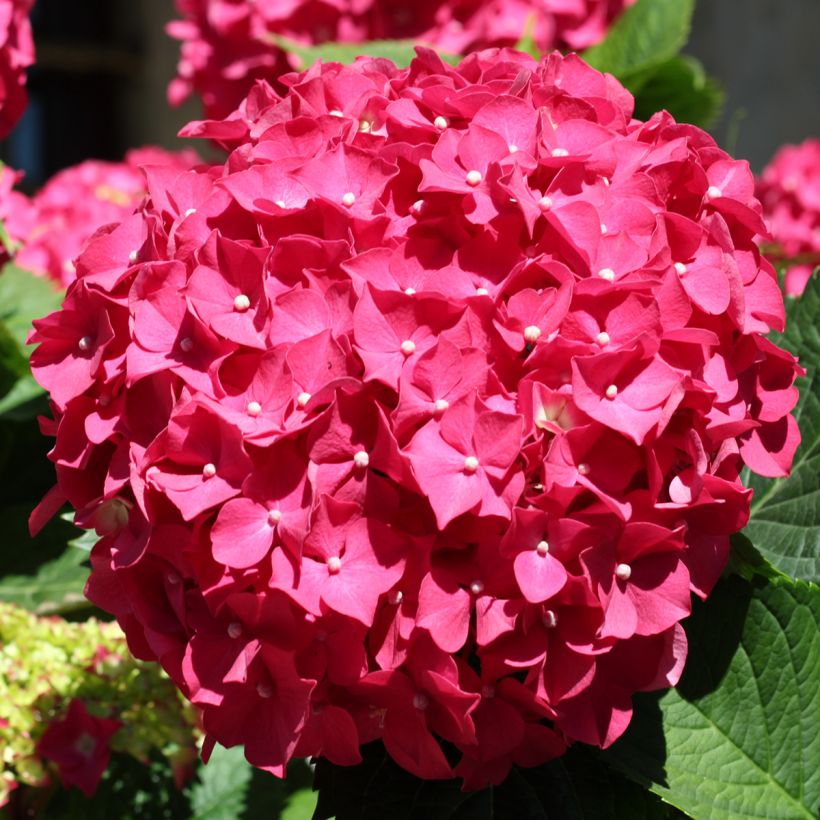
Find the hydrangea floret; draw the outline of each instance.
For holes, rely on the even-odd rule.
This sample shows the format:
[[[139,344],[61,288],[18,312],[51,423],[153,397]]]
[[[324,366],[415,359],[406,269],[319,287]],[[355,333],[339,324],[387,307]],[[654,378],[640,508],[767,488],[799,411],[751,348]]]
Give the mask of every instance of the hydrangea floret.
[[[35,53],[29,16],[35,0],[0,0],[0,138],[5,138],[16,124],[25,109],[28,99],[25,86],[26,80],[26,70],[33,64]]]
[[[37,275],[49,277],[65,287],[75,278],[74,260],[97,229],[111,223],[118,223],[133,212],[145,195],[145,178],[140,169],[145,165],[158,166],[167,165],[179,171],[193,167],[201,161],[194,151],[188,150],[172,153],[156,147],[145,147],[128,151],[123,162],[88,160],[59,172],[30,198],[18,191],[9,189],[19,176],[9,169],[4,169],[0,197],[0,214],[9,237],[17,246],[16,264]]]
[[[338,764],[356,764],[361,744],[380,738],[397,763],[422,778],[462,777],[468,790],[501,781],[513,764],[531,767],[558,755],[573,741],[609,746],[630,723],[633,693],[674,686],[684,665],[691,592],[705,598],[728,562],[729,536],[746,525],[751,495],[738,478],[743,464],[766,477],[787,474],[799,436],[794,420],[796,360],[763,335],[785,322],[776,276],[753,240],[765,231],[748,164],[731,159],[706,133],[660,112],[645,123],[633,119],[633,97],[613,78],[556,52],[539,61],[510,50],[480,51],[453,68],[421,48],[409,69],[364,57],[352,65],[322,64],[286,77],[283,95],[261,82],[230,118],[190,124],[184,133],[221,142],[230,153],[224,164],[182,172],[147,168],[148,197],[141,210],[88,244],[61,311],[36,323],[32,369],[52,396],[57,484],[33,517],[34,528],[67,498],[79,523],[99,533],[87,595],[119,620],[137,657],[157,660],[202,713],[209,746],[243,744],[249,762],[281,776],[291,756],[321,755]]]
[[[300,67],[299,58],[285,50],[287,42],[310,46],[326,42],[359,43],[376,40],[412,39],[451,54],[463,54],[490,47],[515,46],[527,32],[543,54],[554,49],[582,49],[601,41],[616,17],[636,0],[431,0],[419,0],[411,4],[389,0],[335,0],[331,3],[301,0],[176,0],[177,13],[183,18],[169,23],[167,32],[182,43],[176,76],[168,88],[169,101],[176,106],[193,94],[201,97],[208,117],[224,117],[235,109],[258,79],[275,83],[282,75]]]
[[[156,752],[167,759],[180,786],[192,772],[198,728],[196,714],[158,667],[133,659],[117,623],[103,623],[93,618],[80,623],[69,623],[57,617],[40,617],[12,604],[0,603],[0,749],[0,807],[4,806],[18,786],[45,786],[55,770],[65,786],[76,786],[89,795],[94,792],[113,751],[125,752],[145,762]]]
[[[759,178],[757,194],[763,204],[765,220],[774,243],[767,251],[769,258],[776,264],[786,266],[785,287],[787,295],[798,296],[802,293],[813,271],[820,263],[820,139],[809,139],[798,145],[787,145],[780,149]]]

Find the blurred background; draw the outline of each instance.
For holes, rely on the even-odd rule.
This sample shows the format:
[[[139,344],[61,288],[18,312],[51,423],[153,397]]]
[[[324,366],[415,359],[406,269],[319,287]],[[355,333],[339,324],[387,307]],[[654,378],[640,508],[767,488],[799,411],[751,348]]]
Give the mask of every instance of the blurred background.
[[[23,189],[34,190],[59,169],[92,157],[119,161],[128,148],[144,144],[180,147],[175,135],[182,125],[200,115],[197,101],[177,109],[168,108],[165,96],[178,56],[178,44],[166,35],[163,27],[173,16],[172,0],[38,0],[33,17],[38,62],[28,75],[31,102],[24,118],[0,150],[1,159],[27,173]],[[726,91],[726,106],[712,130],[721,145],[737,156],[748,159],[758,172],[781,144],[820,135],[820,50],[816,41],[820,26],[820,2],[815,0],[699,0],[691,39],[687,52],[699,59]]]

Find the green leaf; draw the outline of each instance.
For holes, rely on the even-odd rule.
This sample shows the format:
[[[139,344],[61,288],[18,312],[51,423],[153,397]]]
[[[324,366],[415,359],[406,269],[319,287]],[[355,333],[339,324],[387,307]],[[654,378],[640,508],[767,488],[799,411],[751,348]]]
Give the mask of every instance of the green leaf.
[[[677,56],[653,68],[627,78],[627,85],[636,97],[635,117],[646,120],[662,109],[669,111],[677,120],[706,128],[712,124],[720,112],[725,98],[723,91],[706,73],[699,61],[687,56]]]
[[[0,578],[0,600],[21,606],[40,615],[62,614],[89,607],[89,603],[83,594],[84,586],[89,574],[89,569],[85,564],[88,554],[83,550],[69,545],[60,557],[42,564],[34,575],[10,575]]]
[[[35,276],[29,272],[8,264],[0,273],[0,320],[16,341],[21,352],[28,357],[25,341],[31,328],[33,320],[47,315],[60,307],[64,294],[55,288],[49,280]]]
[[[356,44],[349,44],[330,42],[314,46],[304,46],[279,35],[271,34],[271,40],[282,49],[300,58],[302,62],[299,70],[303,70],[320,60],[326,62],[353,63],[358,56],[365,55],[390,59],[399,67],[407,67],[416,55],[415,47],[422,44],[414,40],[386,40],[372,41]],[[445,61],[455,65],[462,57],[439,52],[439,56]]]
[[[0,399],[4,398],[14,387],[21,378],[26,375],[28,369],[26,360],[20,351],[16,341],[6,326],[4,322],[0,321]]]
[[[715,819],[756,818],[791,820],[816,817],[820,804],[820,687],[816,684],[820,677],[820,588],[803,582],[777,581],[759,589],[735,576],[721,582],[707,603],[698,606],[686,625],[691,646],[685,674],[677,690],[638,697],[632,723],[626,734],[604,754],[606,758],[668,801],[694,817]]]
[[[0,400],[0,420],[23,421],[33,419],[38,415],[48,413],[48,406],[45,391],[34,379],[31,373],[27,373],[16,381],[13,387]]]
[[[737,533],[731,537],[731,553],[728,568],[729,572],[738,575],[748,581],[753,581],[758,577],[770,580],[789,577],[766,560],[743,533]]]
[[[310,820],[315,810],[317,802],[317,794],[311,788],[305,788],[294,792],[289,796],[286,806],[280,816],[280,820]]]
[[[253,768],[245,760],[242,747],[225,748],[217,745],[214,749],[208,763],[199,767],[198,778],[188,791],[192,810],[191,820],[236,820],[242,816],[248,791],[253,773]]]
[[[795,578],[817,582],[820,578],[820,375],[817,368],[820,360],[820,277],[814,275],[802,297],[789,303],[786,333],[773,335],[773,341],[798,355],[807,375],[798,381],[801,396],[795,414],[802,436],[802,442],[796,453],[791,474],[788,478],[767,479],[744,472],[745,482],[755,490],[750,523],[744,532],[764,558],[781,571]]]
[[[629,76],[652,66],[658,65],[675,57],[688,40],[695,0],[639,0],[621,15],[610,30],[605,40],[582,53],[583,58],[596,69],[611,73],[623,80]]]

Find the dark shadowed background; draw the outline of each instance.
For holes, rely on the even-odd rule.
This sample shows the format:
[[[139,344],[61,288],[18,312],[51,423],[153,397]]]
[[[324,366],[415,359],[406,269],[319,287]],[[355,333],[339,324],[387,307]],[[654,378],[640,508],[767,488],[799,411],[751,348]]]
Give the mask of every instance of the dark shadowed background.
[[[174,136],[184,123],[199,116],[198,104],[192,102],[180,109],[169,109],[165,97],[166,84],[173,75],[179,46],[164,33],[164,25],[173,15],[172,0],[38,0],[33,16],[38,63],[30,73],[31,107],[0,153],[7,164],[26,171],[26,189],[37,187],[59,169],[87,158],[120,159],[127,148],[152,143],[171,148],[180,145]],[[698,57],[727,92],[725,109],[712,130],[721,145],[759,170],[781,144],[820,135],[820,2],[816,0],[699,0],[688,54]]]

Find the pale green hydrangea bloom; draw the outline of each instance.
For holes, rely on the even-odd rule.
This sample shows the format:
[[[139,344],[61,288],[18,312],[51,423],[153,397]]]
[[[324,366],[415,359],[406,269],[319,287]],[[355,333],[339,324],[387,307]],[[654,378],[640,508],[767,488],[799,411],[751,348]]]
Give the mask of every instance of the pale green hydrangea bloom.
[[[80,698],[91,715],[117,718],[123,724],[111,740],[112,751],[126,752],[145,762],[154,751],[163,755],[180,779],[194,761],[198,731],[196,713],[156,664],[142,663],[131,656],[119,625],[91,619],[77,624],[57,618],[42,618],[13,605],[0,603],[0,808],[6,803],[16,784],[41,785],[49,780],[45,764],[36,756],[36,743],[53,719],[62,718],[72,698]]]

